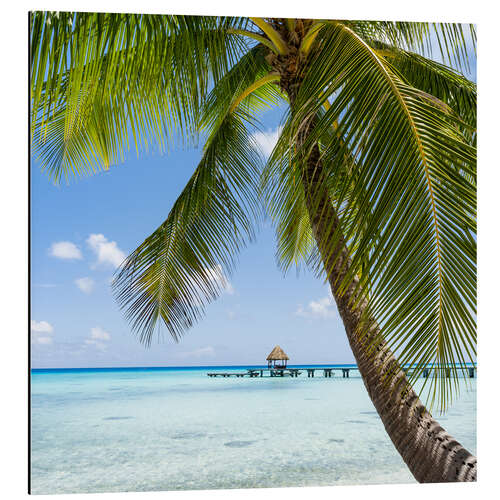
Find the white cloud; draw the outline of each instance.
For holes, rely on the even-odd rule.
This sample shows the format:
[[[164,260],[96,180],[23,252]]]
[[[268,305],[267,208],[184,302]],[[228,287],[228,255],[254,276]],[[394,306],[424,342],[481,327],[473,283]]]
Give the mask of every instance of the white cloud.
[[[300,304],[295,312],[295,315],[308,318],[321,318],[319,319],[333,318],[337,316],[337,312],[333,298],[329,295],[316,301],[311,301],[305,308]]]
[[[110,241],[102,234],[91,234],[87,240],[87,243],[97,256],[97,264],[108,264],[117,267],[122,263],[125,258],[125,254],[117,245],[116,241]]]
[[[31,323],[32,343],[35,344],[47,345],[52,343],[52,338],[51,336],[54,330],[52,325],[46,321],[40,321],[32,320]]]
[[[110,340],[111,336],[110,334],[100,327],[96,326],[91,328],[90,333],[90,338],[85,339],[84,343],[87,345],[93,346],[101,351],[105,351],[107,347],[106,342]]]
[[[95,283],[94,282],[91,278],[87,277],[81,277],[83,278],[76,279],[75,282],[76,286],[83,292],[89,295],[92,291]]]
[[[35,333],[51,333],[53,332],[53,328],[51,324],[46,321],[40,321],[32,320],[31,323],[31,331]]]
[[[260,148],[266,158],[270,155],[282,131],[283,126],[280,126],[275,129],[269,129],[266,131],[259,131],[252,134],[252,138],[257,144]]]
[[[215,356],[215,349],[211,346],[207,346],[205,347],[199,348],[192,351],[182,352],[178,353],[177,356],[181,358],[193,358],[211,357]]]
[[[96,327],[91,328],[91,336],[90,334],[91,339],[104,340],[110,340],[111,337],[109,333],[102,329],[102,328],[98,326]]]
[[[57,258],[69,260],[78,259],[83,259],[82,254],[80,250],[74,243],[67,241],[61,241],[59,242],[54,242],[51,246],[49,250],[49,255]]]

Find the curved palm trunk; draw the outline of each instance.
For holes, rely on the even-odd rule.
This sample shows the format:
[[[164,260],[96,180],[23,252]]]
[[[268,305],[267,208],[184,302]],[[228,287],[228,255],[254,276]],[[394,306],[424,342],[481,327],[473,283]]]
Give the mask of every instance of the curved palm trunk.
[[[441,427],[427,410],[411,387],[407,386],[407,379],[388,346],[380,336],[380,330],[374,321],[369,332],[360,337],[356,334],[361,316],[367,305],[363,300],[356,308],[351,305],[356,291],[356,280],[341,295],[338,285],[346,274],[350,261],[344,240],[339,240],[340,257],[327,257],[333,252],[326,252],[321,243],[331,238],[339,223],[338,218],[324,186],[318,148],[316,146],[308,160],[308,167],[303,179],[307,206],[314,235],[325,267],[333,270],[328,280],[344,324],[349,342],[368,393],[393,443],[418,482],[441,482],[476,481],[477,459]],[[386,375],[393,374],[388,386]],[[322,194],[318,205],[318,192]]]

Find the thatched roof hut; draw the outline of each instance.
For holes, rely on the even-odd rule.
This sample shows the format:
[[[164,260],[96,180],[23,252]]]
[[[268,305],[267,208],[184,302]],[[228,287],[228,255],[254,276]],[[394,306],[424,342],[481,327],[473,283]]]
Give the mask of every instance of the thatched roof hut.
[[[270,366],[274,363],[274,368],[286,367],[287,362],[289,358],[286,353],[282,350],[280,346],[276,345],[266,359],[268,362],[268,366]]]

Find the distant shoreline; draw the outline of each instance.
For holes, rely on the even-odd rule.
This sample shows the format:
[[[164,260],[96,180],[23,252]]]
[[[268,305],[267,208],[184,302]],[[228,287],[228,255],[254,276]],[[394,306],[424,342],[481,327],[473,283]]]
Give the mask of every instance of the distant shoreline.
[[[257,364],[252,364],[248,365],[214,365],[192,366],[165,366],[121,367],[88,367],[66,368],[35,368],[31,369],[31,372],[35,372],[72,371],[116,371],[120,370],[127,371],[162,371],[185,370],[202,370],[233,369],[250,369],[255,368],[260,369],[269,367],[265,364],[259,365]],[[346,364],[330,363],[328,364],[291,364],[287,366],[294,368],[317,367],[319,368],[332,366],[339,367],[357,368],[357,364]]]

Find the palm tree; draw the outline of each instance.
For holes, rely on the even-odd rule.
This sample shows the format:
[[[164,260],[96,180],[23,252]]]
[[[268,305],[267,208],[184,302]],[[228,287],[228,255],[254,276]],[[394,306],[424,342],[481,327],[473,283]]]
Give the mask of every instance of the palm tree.
[[[477,460],[436,422],[411,386],[427,365],[433,368],[425,382],[428,403],[445,409],[459,385],[458,379],[467,362],[475,358],[476,214],[476,86],[461,75],[475,46],[475,28],[448,24],[330,20],[209,17],[35,12],[30,15],[32,144],[42,167],[54,182],[99,171],[121,161],[132,140],[138,153],[153,147],[163,151],[178,138],[191,145],[200,138],[205,141],[202,159],[165,220],[123,263],[113,283],[116,297],[142,342],[149,345],[159,325],[163,324],[176,340],[203,315],[205,306],[218,296],[241,248],[254,238],[264,207],[276,226],[278,260],[284,271],[303,262],[328,281],[365,386],[391,440],[418,482],[475,481]],[[264,165],[251,135],[261,110],[276,105],[287,106],[281,133],[273,152]],[[439,46],[445,65],[429,59],[432,44]]]

